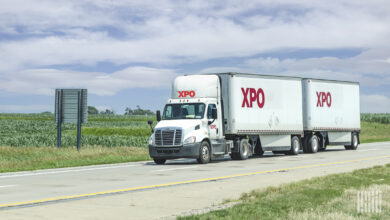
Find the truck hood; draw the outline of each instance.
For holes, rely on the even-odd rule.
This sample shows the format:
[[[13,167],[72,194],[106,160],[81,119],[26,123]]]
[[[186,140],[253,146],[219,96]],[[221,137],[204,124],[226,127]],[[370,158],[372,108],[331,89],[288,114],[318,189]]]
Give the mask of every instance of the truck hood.
[[[181,120],[163,120],[159,122],[158,123],[155,128],[156,129],[168,127],[179,127],[185,129],[193,127],[191,128],[193,128],[197,125],[201,124],[201,120],[197,119],[185,119]]]

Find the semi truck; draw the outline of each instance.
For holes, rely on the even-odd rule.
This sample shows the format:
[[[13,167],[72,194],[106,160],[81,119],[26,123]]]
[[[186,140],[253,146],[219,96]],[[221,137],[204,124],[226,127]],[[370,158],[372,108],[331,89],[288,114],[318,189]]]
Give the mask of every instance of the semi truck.
[[[205,164],[215,159],[223,158],[228,154],[234,160],[244,160],[253,155],[262,155],[266,151],[271,151],[276,154],[297,155],[302,149],[304,153],[315,153],[320,150],[325,150],[328,145],[344,145],[346,150],[356,150],[359,144],[360,122],[359,83],[353,82],[270,75],[235,73],[219,73],[215,74],[206,74],[178,76],[173,82],[171,96],[164,108],[163,112],[157,111],[156,115],[158,123],[154,128],[148,144],[150,157],[158,164],[164,164],[168,159],[189,158],[195,158],[200,164]]]

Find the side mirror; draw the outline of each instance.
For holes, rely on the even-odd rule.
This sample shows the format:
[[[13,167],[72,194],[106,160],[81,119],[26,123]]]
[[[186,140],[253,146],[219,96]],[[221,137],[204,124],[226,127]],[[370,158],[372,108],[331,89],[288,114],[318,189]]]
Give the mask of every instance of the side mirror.
[[[213,108],[212,111],[212,117],[213,119],[217,119],[217,114],[218,116],[217,112],[217,108]]]
[[[153,122],[152,120],[148,120],[148,123],[151,129],[151,130],[153,134],[154,130],[152,126]]]
[[[158,122],[161,121],[161,114],[159,110],[157,110],[156,113],[156,118]]]

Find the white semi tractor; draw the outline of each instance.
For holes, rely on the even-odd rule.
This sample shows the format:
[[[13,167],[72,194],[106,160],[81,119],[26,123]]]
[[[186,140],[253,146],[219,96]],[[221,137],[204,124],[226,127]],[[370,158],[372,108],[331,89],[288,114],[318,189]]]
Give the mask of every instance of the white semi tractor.
[[[149,153],[157,164],[164,164],[167,159],[188,158],[196,158],[199,163],[208,163],[211,159],[222,158],[229,153],[233,160],[244,160],[253,154],[261,155],[266,151],[286,154],[297,155],[301,149],[306,153],[315,153],[320,150],[325,150],[327,145],[344,145],[346,150],[355,150],[359,144],[360,122],[359,83],[351,82],[253,74],[231,73],[220,73],[218,74],[192,75],[178,76],[173,83],[171,97],[168,101],[162,113],[157,111],[157,124],[149,141]]]

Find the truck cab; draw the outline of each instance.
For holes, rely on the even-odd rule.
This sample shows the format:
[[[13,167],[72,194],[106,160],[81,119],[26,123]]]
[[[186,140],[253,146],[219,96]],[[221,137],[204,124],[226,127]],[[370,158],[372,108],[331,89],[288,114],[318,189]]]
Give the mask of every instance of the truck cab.
[[[171,98],[168,100],[160,117],[158,112],[158,122],[149,141],[149,152],[151,156],[157,164],[163,164],[167,159],[188,158],[196,158],[199,163],[208,163],[212,158],[225,155],[227,153],[222,124],[222,112],[220,94],[220,81],[218,75],[194,75],[192,76],[181,76],[176,78],[173,84]]]

